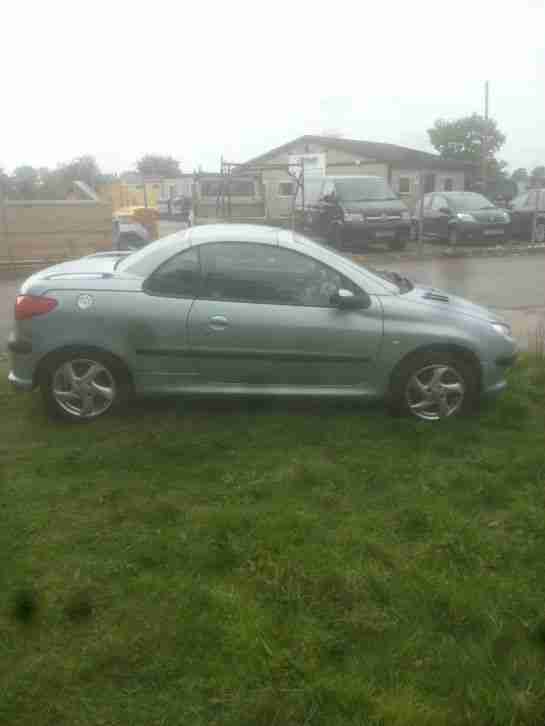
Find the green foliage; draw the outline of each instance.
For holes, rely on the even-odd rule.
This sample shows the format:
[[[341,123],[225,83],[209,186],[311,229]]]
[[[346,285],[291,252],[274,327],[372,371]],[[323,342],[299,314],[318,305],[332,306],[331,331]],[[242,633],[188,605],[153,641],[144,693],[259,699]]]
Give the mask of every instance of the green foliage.
[[[138,160],[137,167],[139,173],[146,177],[155,177],[172,178],[179,177],[181,173],[179,162],[171,156],[166,156],[155,154],[147,154]]]
[[[480,162],[483,155],[483,143],[485,143],[487,156],[492,157],[503,145],[506,139],[505,135],[498,129],[496,121],[492,119],[487,120],[477,114],[453,120],[438,119],[432,128],[428,129],[428,133],[431,143],[443,159]]]
[[[545,721],[545,651],[544,382],[542,361],[527,359],[512,374],[508,391],[496,402],[484,405],[478,416],[437,426],[386,416],[381,408],[335,402],[264,402],[260,407],[241,402],[170,401],[137,403],[124,414],[83,427],[53,425],[44,418],[39,396],[11,393],[0,370],[0,493],[2,566],[0,570],[0,723],[4,726],[56,726],[84,724],[148,724],[338,726],[538,726]]]
[[[516,182],[526,182],[529,180],[529,176],[528,171],[524,168],[517,168],[511,175],[512,180]]]

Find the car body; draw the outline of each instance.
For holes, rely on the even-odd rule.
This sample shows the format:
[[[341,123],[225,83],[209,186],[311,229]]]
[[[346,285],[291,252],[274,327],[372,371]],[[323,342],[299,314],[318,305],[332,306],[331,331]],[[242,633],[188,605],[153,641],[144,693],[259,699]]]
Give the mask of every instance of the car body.
[[[432,410],[410,410],[424,418],[438,418],[456,413],[434,399],[454,388],[468,399],[501,391],[506,386],[505,371],[513,362],[517,349],[508,325],[485,308],[433,289],[416,287],[402,277],[370,270],[331,249],[288,230],[259,226],[226,224],[193,227],[157,241],[134,253],[100,253],[45,269],[24,281],[16,304],[14,329],[8,342],[11,364],[9,379],[16,388],[29,391],[40,385],[50,409],[74,420],[86,420],[106,411],[121,391],[145,395],[179,394],[336,396],[369,399],[387,397],[403,409],[414,392],[425,397]],[[408,379],[418,371],[427,371],[423,379],[408,392]],[[105,397],[96,410],[91,407],[91,397]],[[427,373],[448,379],[426,382]]]
[[[481,194],[467,191],[455,191],[451,192],[435,192],[424,195],[423,214],[423,230],[424,236],[447,241],[453,244],[466,240],[509,239],[511,228],[511,221],[509,213],[497,207]],[[417,204],[417,216],[421,215],[422,203]]]
[[[394,193],[384,178],[370,175],[316,176],[312,175],[305,178],[303,191],[299,192],[296,199],[296,213],[304,230],[328,240],[335,246],[342,247],[344,242],[353,241],[364,245],[368,242],[385,242],[393,249],[402,249],[409,239],[411,220],[408,208]]]
[[[535,241],[539,243],[545,242],[545,189],[529,190],[515,197],[509,205],[509,209],[512,221],[512,233],[515,238],[526,241]],[[535,238],[533,234],[534,216],[535,218]]]

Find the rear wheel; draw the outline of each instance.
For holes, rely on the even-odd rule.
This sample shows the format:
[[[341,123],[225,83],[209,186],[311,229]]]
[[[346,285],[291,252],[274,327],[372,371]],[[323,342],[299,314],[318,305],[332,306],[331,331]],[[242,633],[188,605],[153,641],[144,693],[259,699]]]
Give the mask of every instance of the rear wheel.
[[[394,374],[390,389],[390,400],[392,408],[395,412],[411,415],[422,420],[433,421],[468,413],[475,407],[479,392],[478,374],[473,365],[462,356],[439,352],[424,352],[408,357]]]
[[[82,349],[59,354],[49,361],[41,376],[40,387],[47,411],[52,416],[75,422],[87,422],[120,408],[130,398],[131,388],[128,373],[121,362],[112,356],[91,350]]]

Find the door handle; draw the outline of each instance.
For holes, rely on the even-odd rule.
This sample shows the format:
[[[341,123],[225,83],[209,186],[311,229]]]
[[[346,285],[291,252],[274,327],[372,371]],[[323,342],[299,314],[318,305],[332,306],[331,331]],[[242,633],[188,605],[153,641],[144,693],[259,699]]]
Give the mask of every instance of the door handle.
[[[228,319],[224,316],[220,315],[216,315],[209,318],[210,327],[216,330],[223,329],[228,326]]]

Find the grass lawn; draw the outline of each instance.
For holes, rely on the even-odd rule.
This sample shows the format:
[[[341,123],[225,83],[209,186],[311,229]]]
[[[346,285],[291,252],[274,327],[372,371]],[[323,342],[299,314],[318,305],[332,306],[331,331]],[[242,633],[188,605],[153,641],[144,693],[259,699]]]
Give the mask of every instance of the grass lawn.
[[[81,428],[51,423],[45,418],[38,395],[16,395],[7,388],[5,364],[0,370],[0,724],[7,726],[77,725],[380,726],[545,724],[545,368],[526,360],[512,373],[510,391],[476,417],[435,426],[386,416],[381,408],[337,403],[171,401],[135,404],[126,414]]]

